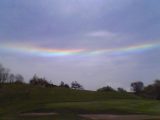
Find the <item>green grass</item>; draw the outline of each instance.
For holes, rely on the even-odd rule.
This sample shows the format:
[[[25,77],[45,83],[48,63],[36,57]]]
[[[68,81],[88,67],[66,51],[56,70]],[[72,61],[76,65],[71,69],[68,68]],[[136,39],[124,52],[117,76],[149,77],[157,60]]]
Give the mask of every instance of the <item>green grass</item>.
[[[45,108],[44,109],[59,111],[64,110],[68,110],[76,112],[89,113],[108,113],[125,114],[130,113],[143,114],[157,114],[157,116],[160,112],[160,103],[159,101],[143,100],[132,100],[126,99],[116,100],[112,99],[112,100],[101,101],[87,102],[73,102],[59,103],[55,103],[47,104]]]
[[[27,116],[23,117],[25,116],[22,117],[18,116],[6,117],[0,118],[2,120],[88,120],[86,119],[78,116],[78,115],[71,113],[67,113],[69,114],[65,114],[50,116],[38,116],[40,117],[34,116]]]
[[[54,120],[76,120],[82,120],[82,118],[77,117],[76,114],[81,113],[107,113],[126,114],[130,114],[134,113],[141,114],[160,114],[160,101],[146,100],[128,93],[105,92],[83,91],[74,90],[62,88],[45,88],[26,85],[18,85],[14,84],[12,85],[4,85],[4,86],[0,88],[0,119],[3,120],[20,120],[29,120],[27,119],[34,120],[50,120],[54,118]],[[31,111],[42,112],[57,112],[61,114],[57,116],[37,117],[19,117],[17,116],[21,113],[28,112],[33,112]]]

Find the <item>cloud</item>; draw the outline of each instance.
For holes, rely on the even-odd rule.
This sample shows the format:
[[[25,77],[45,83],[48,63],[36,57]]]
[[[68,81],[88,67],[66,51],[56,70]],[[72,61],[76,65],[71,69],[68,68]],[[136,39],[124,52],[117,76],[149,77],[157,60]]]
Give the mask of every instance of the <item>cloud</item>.
[[[109,38],[117,36],[116,35],[116,34],[106,31],[93,31],[95,32],[91,32],[87,34],[87,36],[92,37],[102,37]]]

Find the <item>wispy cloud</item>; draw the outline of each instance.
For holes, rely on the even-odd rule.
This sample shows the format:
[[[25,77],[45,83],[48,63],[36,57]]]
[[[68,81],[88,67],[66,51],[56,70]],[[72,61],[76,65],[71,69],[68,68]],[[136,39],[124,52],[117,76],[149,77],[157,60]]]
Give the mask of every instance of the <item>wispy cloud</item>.
[[[95,32],[91,32],[87,34],[87,36],[92,37],[102,37],[109,38],[117,36],[117,35],[111,32],[107,31],[93,31]]]

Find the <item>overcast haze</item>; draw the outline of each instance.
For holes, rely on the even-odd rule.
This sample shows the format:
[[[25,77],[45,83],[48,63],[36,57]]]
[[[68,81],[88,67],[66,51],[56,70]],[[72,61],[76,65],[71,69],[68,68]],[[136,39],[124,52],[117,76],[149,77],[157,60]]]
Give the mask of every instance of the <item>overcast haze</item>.
[[[103,86],[110,85],[115,88],[118,87],[123,87],[129,90],[130,83],[134,81],[142,81],[146,84],[153,82],[153,80],[160,78],[160,1],[158,0],[0,0],[0,61],[5,67],[10,68],[12,73],[21,73],[27,82],[36,73],[38,76],[43,77],[57,85],[62,81],[68,84],[76,80],[85,87],[83,88],[94,90]]]

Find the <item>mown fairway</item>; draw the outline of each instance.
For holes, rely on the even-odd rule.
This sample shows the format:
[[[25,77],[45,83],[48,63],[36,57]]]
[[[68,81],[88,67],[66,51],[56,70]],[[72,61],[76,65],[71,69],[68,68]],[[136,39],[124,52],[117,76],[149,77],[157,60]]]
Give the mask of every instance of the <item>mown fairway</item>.
[[[160,101],[146,100],[128,93],[106,92],[107,93],[102,92],[84,91],[80,91],[62,88],[47,88],[37,87],[26,85],[6,85],[0,88],[0,119],[9,120],[65,120],[84,120],[76,115],[80,114],[89,113],[99,113],[122,114],[138,114],[159,115],[160,113]],[[34,116],[20,116],[20,114],[25,113],[27,112],[55,112],[59,115],[38,117]]]

